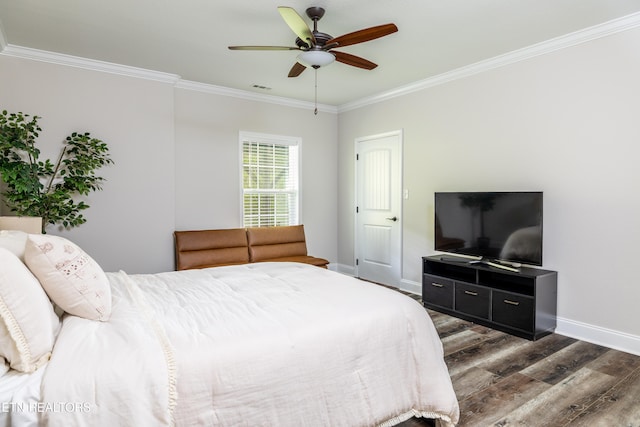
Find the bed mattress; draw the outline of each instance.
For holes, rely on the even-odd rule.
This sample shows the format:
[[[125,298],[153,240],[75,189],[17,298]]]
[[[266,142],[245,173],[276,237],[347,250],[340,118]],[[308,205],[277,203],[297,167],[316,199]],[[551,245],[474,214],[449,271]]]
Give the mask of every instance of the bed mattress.
[[[66,404],[74,410],[44,411],[38,414],[43,425],[54,426],[175,426],[200,425],[217,426],[392,426],[413,416],[436,418],[442,426],[453,426],[458,420],[458,405],[443,357],[442,345],[430,318],[418,302],[395,291],[323,269],[299,263],[258,263],[253,264],[147,275],[108,274],[112,290],[112,316],[107,323],[66,315],[41,385],[41,402],[52,405]]]

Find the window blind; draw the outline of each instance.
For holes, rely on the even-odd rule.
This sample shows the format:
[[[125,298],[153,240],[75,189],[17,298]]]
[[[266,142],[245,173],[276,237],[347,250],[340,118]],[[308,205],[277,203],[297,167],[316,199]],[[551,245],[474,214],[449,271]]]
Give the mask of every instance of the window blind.
[[[298,161],[298,144],[290,141],[274,142],[266,138],[242,138],[243,201],[243,221],[245,227],[259,227],[293,225],[298,223],[299,174]]]

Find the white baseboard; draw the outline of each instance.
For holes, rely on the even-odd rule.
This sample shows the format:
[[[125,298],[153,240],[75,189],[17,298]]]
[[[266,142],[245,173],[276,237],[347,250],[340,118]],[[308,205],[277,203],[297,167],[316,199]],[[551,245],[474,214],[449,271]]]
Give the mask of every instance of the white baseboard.
[[[422,284],[418,282],[410,281],[411,280],[402,279],[400,289],[418,295],[422,295]]]
[[[416,282],[404,279],[401,279],[401,282],[399,288],[405,291],[413,293],[421,296],[422,291],[422,287],[421,283]],[[343,264],[330,264],[329,268],[340,273],[351,276],[355,276],[355,272],[356,270],[354,266],[347,265]]]
[[[640,355],[640,336],[630,334],[565,318],[558,317],[555,333],[621,351],[637,355]],[[421,284],[419,283],[403,279],[401,289],[412,293],[421,295]]]
[[[355,275],[355,268],[356,267],[343,264],[337,264],[330,263],[332,264],[329,264],[330,269],[346,275],[353,276]]]
[[[419,295],[421,295],[422,291],[422,287],[421,283],[416,282],[404,279],[401,279],[401,282],[399,288],[405,291]],[[333,270],[343,274],[351,276],[355,276],[355,267],[353,266],[342,264],[330,264],[329,267]]]
[[[555,332],[559,334],[611,348],[636,355],[640,355],[640,336],[633,335],[569,319],[557,317],[557,327]]]
[[[630,334],[569,319],[558,317],[555,333],[621,351],[637,355],[640,355],[640,336]],[[400,289],[419,295],[421,295],[422,291],[421,283],[408,280],[402,278]],[[347,265],[337,264],[336,271],[353,276],[355,272],[355,268]]]

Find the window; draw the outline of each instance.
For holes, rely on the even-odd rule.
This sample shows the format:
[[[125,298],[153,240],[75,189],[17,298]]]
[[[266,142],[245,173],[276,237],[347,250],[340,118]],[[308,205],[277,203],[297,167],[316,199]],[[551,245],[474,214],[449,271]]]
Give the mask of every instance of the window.
[[[240,133],[241,144],[243,195],[243,222],[245,227],[281,226],[298,224],[299,186],[299,148],[300,140],[296,138],[244,133]]]

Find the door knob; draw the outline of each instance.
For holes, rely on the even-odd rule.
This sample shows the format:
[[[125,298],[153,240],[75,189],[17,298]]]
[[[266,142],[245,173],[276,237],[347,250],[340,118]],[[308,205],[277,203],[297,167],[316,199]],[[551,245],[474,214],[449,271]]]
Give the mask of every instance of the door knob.
[[[390,220],[395,222],[399,219],[395,216],[386,218],[388,220]]]

